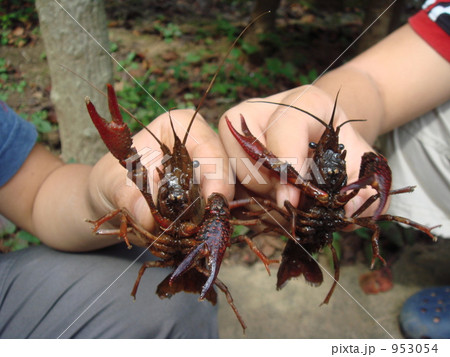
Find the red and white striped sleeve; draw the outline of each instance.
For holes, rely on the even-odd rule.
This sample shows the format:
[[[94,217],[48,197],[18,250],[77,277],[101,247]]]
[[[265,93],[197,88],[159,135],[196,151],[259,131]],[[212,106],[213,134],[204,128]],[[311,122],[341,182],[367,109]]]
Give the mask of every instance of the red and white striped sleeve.
[[[421,11],[420,11],[409,19],[409,23],[416,33],[420,36],[443,57],[450,62],[450,1],[427,0],[424,3]]]

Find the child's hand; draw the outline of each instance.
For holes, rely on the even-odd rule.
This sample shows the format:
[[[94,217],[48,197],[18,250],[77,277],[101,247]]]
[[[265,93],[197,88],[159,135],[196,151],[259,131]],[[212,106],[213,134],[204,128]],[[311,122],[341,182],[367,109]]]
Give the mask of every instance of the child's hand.
[[[220,135],[228,154],[229,158],[237,158],[237,164],[236,168],[238,181],[243,182],[244,186],[254,194],[266,196],[276,200],[279,206],[283,206],[285,200],[289,200],[293,205],[297,205],[302,191],[288,184],[282,184],[276,176],[270,174],[268,169],[261,167],[259,171],[263,179],[257,179],[244,163],[242,159],[248,157],[231,133],[225,122],[226,115],[235,128],[241,133],[240,114],[242,114],[252,134],[278,157],[289,162],[298,172],[302,173],[302,166],[309,163],[306,159],[312,156],[309,147],[310,142],[318,142],[325,129],[323,124],[306,114],[292,108],[263,103],[252,103],[255,99],[242,103],[227,111],[221,119],[219,126]],[[285,103],[305,110],[329,123],[332,114],[334,99],[320,89],[310,86],[303,86],[298,88],[277,94],[264,99],[266,101]],[[361,123],[348,123],[341,127],[339,135],[339,142],[344,144],[347,154],[346,158],[347,166],[348,184],[358,179],[362,154],[373,150],[367,142],[358,134],[353,125],[365,125]],[[371,189],[364,189],[345,206],[348,217],[358,208],[375,192]],[[334,128],[349,119],[339,107],[339,100],[333,123]],[[363,215],[370,215],[375,211],[377,204],[373,204]]]

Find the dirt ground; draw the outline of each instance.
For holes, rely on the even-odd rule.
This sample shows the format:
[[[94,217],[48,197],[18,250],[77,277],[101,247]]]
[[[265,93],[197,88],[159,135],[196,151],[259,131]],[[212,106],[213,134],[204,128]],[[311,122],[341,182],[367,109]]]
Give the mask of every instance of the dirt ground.
[[[358,283],[359,276],[369,271],[368,265],[360,263],[343,267],[341,271],[340,285],[336,289],[329,304],[320,306],[331,285],[331,277],[324,272],[324,281],[320,287],[312,287],[305,283],[303,278],[291,281],[280,291],[275,290],[276,268],[272,269],[270,278],[261,263],[249,267],[241,265],[224,265],[221,269],[219,277],[229,288],[233,296],[235,303],[248,326],[245,336],[234,314],[221,293],[219,303],[219,329],[221,338],[277,338],[344,339],[403,338],[399,328],[398,319],[404,301],[410,296],[424,288],[450,284],[450,240],[441,240],[436,243],[419,243],[404,249],[399,258],[392,266],[393,278],[393,288],[389,291],[373,295],[366,295],[361,289]],[[332,271],[325,260],[321,259],[324,268],[332,275]]]

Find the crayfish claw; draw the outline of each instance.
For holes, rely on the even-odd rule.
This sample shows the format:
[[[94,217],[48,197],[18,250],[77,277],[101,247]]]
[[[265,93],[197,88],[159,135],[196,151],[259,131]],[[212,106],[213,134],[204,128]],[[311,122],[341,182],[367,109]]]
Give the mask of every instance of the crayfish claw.
[[[131,132],[121,116],[116,96],[113,87],[108,84],[108,99],[110,114],[111,112],[112,122],[109,122],[99,115],[95,107],[87,96],[85,99],[86,105],[89,114],[103,141],[110,151],[119,161],[124,162],[127,158],[136,154],[135,150],[132,149],[132,139]]]
[[[373,188],[378,191],[376,197],[380,199],[380,202],[373,216],[373,220],[377,220],[381,214],[387,202],[388,197],[390,194],[390,190],[392,182],[392,174],[386,159],[380,154],[376,154],[372,152],[365,152],[361,160],[361,166],[359,174],[359,179],[355,182],[346,186],[341,189],[341,194],[350,190],[358,190],[368,186],[374,187]]]
[[[207,257],[207,261],[209,268],[208,272],[203,273],[208,276],[207,280],[203,286],[200,295],[200,300],[204,300],[215,281],[217,277],[221,263],[225,250],[211,242],[205,241],[199,245],[189,253],[172,274],[169,281],[170,286],[174,285],[174,281],[190,269],[199,258]]]
[[[201,291],[200,298],[202,301],[215,282],[227,247],[230,246],[231,230],[230,216],[228,202],[222,194],[214,193],[209,196],[204,220],[202,225],[195,238],[201,243],[187,255],[184,259],[178,266],[170,278],[169,284],[173,284],[175,279],[189,270],[195,262],[202,258],[206,258],[206,263],[208,270],[201,269],[198,263],[195,268],[200,271],[208,278]]]
[[[199,255],[200,251],[203,247],[204,243],[202,243],[189,253],[185,258],[178,266],[177,268],[172,274],[169,281],[169,285],[172,286],[175,279],[176,279],[190,269],[194,262],[195,262],[197,255]]]
[[[253,136],[248,127],[243,116],[241,114],[241,128],[244,134],[244,135],[240,134],[233,126],[226,115],[225,118],[227,124],[232,134],[236,139],[247,154],[256,161],[262,158],[264,158],[266,162],[268,158],[276,158],[272,153],[268,152],[264,146],[257,138]]]

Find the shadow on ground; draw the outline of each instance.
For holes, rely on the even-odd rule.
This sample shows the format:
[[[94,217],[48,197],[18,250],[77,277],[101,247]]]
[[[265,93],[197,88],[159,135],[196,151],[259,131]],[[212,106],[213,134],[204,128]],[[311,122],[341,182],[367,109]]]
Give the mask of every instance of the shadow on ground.
[[[399,260],[393,264],[394,287],[390,291],[376,295],[365,295],[359,286],[358,281],[360,275],[369,271],[368,266],[358,264],[341,268],[340,283],[328,305],[319,306],[331,286],[331,277],[325,273],[324,282],[320,287],[314,288],[305,283],[303,278],[289,282],[280,292],[275,289],[276,269],[272,269],[272,276],[268,276],[262,264],[256,264],[250,267],[242,266],[222,266],[219,278],[229,287],[235,302],[248,327],[245,336],[234,314],[221,293],[219,303],[219,329],[221,338],[360,338],[364,339],[377,338],[403,338],[398,325],[398,318],[403,303],[409,296],[426,287],[441,285],[450,285],[450,241],[441,240],[434,244],[421,243],[406,247]],[[328,271],[333,271],[323,262]]]

